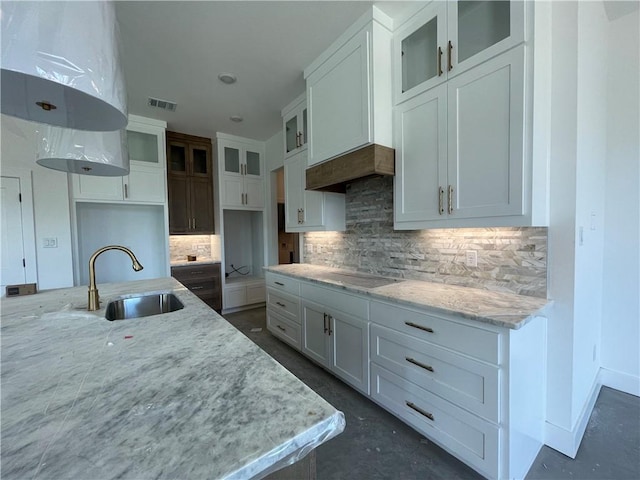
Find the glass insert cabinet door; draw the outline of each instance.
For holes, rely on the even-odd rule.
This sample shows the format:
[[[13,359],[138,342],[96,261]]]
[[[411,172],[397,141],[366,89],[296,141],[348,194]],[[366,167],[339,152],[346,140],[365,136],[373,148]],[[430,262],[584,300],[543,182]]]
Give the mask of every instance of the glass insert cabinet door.
[[[153,164],[158,164],[160,160],[158,154],[158,135],[128,130],[127,133],[127,140],[130,160],[141,162],[145,162]]]
[[[168,168],[170,173],[175,174],[187,174],[188,148],[186,144],[178,142],[172,141],[169,142],[168,155]]]
[[[224,148],[224,169],[225,173],[236,174],[241,175],[240,166],[240,149],[226,146]]]
[[[210,167],[209,152],[206,147],[201,147],[192,145],[190,149],[192,160],[192,175],[203,176],[208,177],[210,174]]]
[[[260,154],[257,152],[255,152],[248,150],[246,152],[246,175],[261,176]]]
[[[294,116],[288,120],[285,125],[286,149],[287,152],[290,152],[298,148],[298,127],[297,116]]]

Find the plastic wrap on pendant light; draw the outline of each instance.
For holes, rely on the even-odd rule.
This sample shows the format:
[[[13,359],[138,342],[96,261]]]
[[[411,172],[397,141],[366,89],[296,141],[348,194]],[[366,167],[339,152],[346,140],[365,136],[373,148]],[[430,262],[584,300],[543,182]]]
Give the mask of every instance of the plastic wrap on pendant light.
[[[38,140],[36,162],[42,166],[56,170],[86,175],[99,176],[123,176],[129,174],[129,156],[125,129],[111,132],[95,132],[74,130],[48,126],[43,126],[38,132],[37,142]]]
[[[113,3],[101,1],[82,2],[18,1],[1,1],[0,6],[1,28],[1,113],[41,123],[82,130],[111,131],[125,128],[127,123],[126,93],[118,46],[118,27]]]

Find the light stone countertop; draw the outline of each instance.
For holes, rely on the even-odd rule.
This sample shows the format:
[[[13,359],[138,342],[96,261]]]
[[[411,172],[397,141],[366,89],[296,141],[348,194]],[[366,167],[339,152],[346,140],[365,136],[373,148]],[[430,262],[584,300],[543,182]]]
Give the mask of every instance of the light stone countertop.
[[[336,287],[356,293],[368,295],[372,298],[411,307],[426,308],[434,312],[457,315],[466,319],[478,321],[512,329],[519,329],[536,316],[544,316],[547,307],[552,303],[548,300],[534,297],[423,281],[398,279],[309,264],[287,264],[265,267],[265,270],[320,284]]]
[[[170,267],[185,266],[212,264],[221,263],[220,260],[214,260],[210,258],[201,258],[203,259],[198,258],[197,260],[193,261],[182,260],[176,261],[170,261]]]
[[[302,458],[317,446],[344,430],[344,415],[331,406],[173,278],[99,285],[102,309],[87,313],[87,286],[46,291],[33,295],[0,300],[2,479],[114,479],[181,478],[186,479],[257,478]],[[104,318],[106,304],[114,298],[142,293],[172,291],[185,305],[180,311],[142,318],[110,322]]]

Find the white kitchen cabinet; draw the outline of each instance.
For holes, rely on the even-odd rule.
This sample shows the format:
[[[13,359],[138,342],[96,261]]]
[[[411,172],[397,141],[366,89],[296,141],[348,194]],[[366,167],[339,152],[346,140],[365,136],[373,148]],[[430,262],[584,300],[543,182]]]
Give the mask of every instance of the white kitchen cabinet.
[[[367,303],[364,299],[302,282],[301,289],[301,319],[302,331],[301,352],[306,355],[364,394],[369,394],[369,328]]]
[[[305,70],[304,74],[307,84],[307,99],[309,120],[308,165],[314,165],[371,143],[377,143],[391,148],[392,136],[391,109],[392,105],[391,40],[391,20],[373,6],[370,11],[353,24],[336,42]]]
[[[224,289],[223,298],[223,309],[226,310],[265,302],[266,294],[264,279],[255,277],[246,279],[240,278],[227,279]]]
[[[395,107],[394,116],[396,139],[396,171],[394,191],[394,228],[399,230],[427,228],[527,225],[532,222],[526,211],[525,193],[528,180],[524,168],[528,163],[524,147],[525,131],[525,45],[520,45],[402,103]]]
[[[257,142],[239,137],[218,133],[216,137],[217,141],[217,151],[220,195],[221,207],[228,208],[249,210],[264,209],[264,146],[262,142]]]
[[[393,58],[395,81],[394,99],[396,104],[400,103],[476,66],[524,41],[525,31],[525,1],[484,1],[466,1],[432,2],[402,25],[394,32],[393,49]]]
[[[307,148],[308,129],[307,116],[306,94],[302,94],[282,110],[284,138],[284,151],[285,159]]]
[[[345,209],[345,194],[305,190],[306,180],[307,152],[303,151],[285,160],[284,170],[285,182],[285,232],[333,231],[342,231],[346,230]]]
[[[85,175],[71,174],[71,193],[74,200],[102,202],[158,204],[167,203],[166,178],[165,140],[165,131],[163,127],[131,119],[127,127],[127,137],[130,162],[130,175],[119,177],[101,177]]]

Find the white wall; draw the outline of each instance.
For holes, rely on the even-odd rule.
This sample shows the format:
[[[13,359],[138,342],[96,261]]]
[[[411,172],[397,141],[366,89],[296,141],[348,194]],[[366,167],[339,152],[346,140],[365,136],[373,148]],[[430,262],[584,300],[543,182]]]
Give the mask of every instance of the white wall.
[[[265,209],[267,248],[267,264],[270,265],[278,264],[278,254],[277,211],[276,199],[277,195],[277,176],[274,171],[284,167],[284,142],[283,131],[280,131],[265,142],[266,170],[266,209]]]
[[[30,247],[36,251],[36,281],[40,290],[73,286],[73,269],[71,231],[69,207],[67,174],[39,166],[35,162],[36,143],[35,134],[37,124],[2,115],[1,120],[1,134],[2,142],[0,164],[2,175],[19,176],[32,184],[32,199],[33,219],[35,224],[34,233],[29,237],[25,234],[25,240],[30,237],[31,243]],[[58,248],[43,248],[43,237],[57,237]]]
[[[605,215],[602,343],[601,361],[606,373],[605,384],[640,396],[640,299],[640,259],[639,255],[640,235],[640,145],[639,134],[640,128],[638,111],[640,82],[640,38],[639,33],[640,15],[636,4],[636,10],[612,21],[609,26],[607,52],[608,91],[606,167],[606,198]]]
[[[602,314],[604,201],[606,136],[606,112],[607,72],[603,67],[607,60],[607,36],[608,22],[602,2],[579,2],[578,14],[577,114],[576,157],[577,161],[576,178],[576,219],[575,280],[572,403],[571,426],[576,425],[594,387],[599,367],[598,351],[600,344],[600,327]]]

